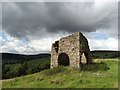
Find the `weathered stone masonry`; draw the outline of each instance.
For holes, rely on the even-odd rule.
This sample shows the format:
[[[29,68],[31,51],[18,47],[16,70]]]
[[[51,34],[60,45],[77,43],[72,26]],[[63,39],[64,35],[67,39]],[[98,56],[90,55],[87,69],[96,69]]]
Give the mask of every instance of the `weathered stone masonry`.
[[[83,52],[86,58],[86,63],[91,63],[92,61],[90,54],[90,51],[87,39],[86,39],[84,35],[83,37],[83,34],[79,32],[77,32],[73,34],[66,37],[61,38],[59,41],[54,41],[56,42],[52,44],[51,53],[51,68],[55,67],[59,65],[65,65],[65,66],[69,65],[71,67],[78,69],[80,69],[81,62],[85,62],[85,58],[83,58]]]

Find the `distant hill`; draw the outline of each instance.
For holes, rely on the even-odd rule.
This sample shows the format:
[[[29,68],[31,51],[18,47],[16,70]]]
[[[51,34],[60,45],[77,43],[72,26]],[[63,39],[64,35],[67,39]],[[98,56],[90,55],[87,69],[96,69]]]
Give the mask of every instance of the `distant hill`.
[[[29,60],[34,60],[44,58],[50,57],[51,55],[47,53],[42,54],[30,55],[17,54],[11,53],[0,53],[2,56],[2,62],[5,63],[19,63]],[[91,51],[91,54],[93,58],[116,58],[120,56],[119,53],[120,51],[113,51],[101,50],[97,50],[95,51]]]
[[[120,51],[116,51],[102,50],[97,50],[95,51],[91,51],[91,54],[93,58],[116,58],[120,57],[120,54],[119,56]]]
[[[19,63],[29,60],[33,60],[37,59],[50,57],[50,54],[45,53],[43,54],[29,55],[18,54],[10,53],[0,53],[2,56],[2,63]]]

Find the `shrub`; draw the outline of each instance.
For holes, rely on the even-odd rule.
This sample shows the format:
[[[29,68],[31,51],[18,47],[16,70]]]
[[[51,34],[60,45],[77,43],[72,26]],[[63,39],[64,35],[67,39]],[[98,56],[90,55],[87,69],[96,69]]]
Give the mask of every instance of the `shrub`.
[[[45,75],[49,76],[52,75],[60,73],[66,71],[66,68],[63,66],[57,66],[59,67],[55,67],[46,71],[45,70]]]
[[[109,69],[109,68],[106,63],[100,62],[101,63],[96,63],[86,65],[88,64],[86,64],[82,65],[82,70],[85,71],[100,71],[98,70],[103,71],[105,71]]]

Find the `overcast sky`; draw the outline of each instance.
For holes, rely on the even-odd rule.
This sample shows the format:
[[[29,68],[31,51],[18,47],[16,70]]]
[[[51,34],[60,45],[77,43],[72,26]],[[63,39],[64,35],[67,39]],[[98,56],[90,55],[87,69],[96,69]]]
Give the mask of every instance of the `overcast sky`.
[[[56,40],[60,39],[62,37],[67,36],[75,32],[81,32],[85,35],[89,42],[90,48],[92,50],[118,50],[118,3],[116,2],[103,2],[105,3],[95,2],[65,2],[6,2],[2,3],[2,30],[0,33],[0,43],[2,47],[1,48],[0,52],[9,52],[16,53],[29,54],[46,53],[50,52],[51,48],[51,44]]]

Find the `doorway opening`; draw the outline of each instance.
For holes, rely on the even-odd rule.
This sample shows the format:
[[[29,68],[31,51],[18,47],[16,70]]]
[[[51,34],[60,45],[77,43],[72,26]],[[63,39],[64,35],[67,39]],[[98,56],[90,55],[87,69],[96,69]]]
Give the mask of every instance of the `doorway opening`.
[[[69,56],[65,53],[61,53],[58,57],[58,65],[68,66],[70,64],[69,60]]]

